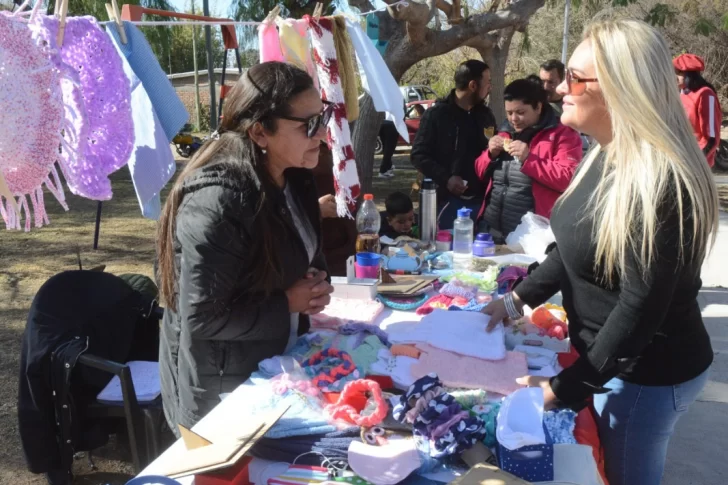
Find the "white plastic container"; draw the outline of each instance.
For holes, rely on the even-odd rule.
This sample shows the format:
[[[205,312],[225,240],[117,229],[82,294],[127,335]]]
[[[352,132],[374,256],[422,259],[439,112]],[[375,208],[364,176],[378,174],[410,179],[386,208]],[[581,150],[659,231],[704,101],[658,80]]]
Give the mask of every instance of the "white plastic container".
[[[468,270],[472,259],[472,250],[474,234],[474,223],[470,217],[471,209],[463,208],[457,211],[458,218],[454,221],[453,230],[453,264],[455,270]]]

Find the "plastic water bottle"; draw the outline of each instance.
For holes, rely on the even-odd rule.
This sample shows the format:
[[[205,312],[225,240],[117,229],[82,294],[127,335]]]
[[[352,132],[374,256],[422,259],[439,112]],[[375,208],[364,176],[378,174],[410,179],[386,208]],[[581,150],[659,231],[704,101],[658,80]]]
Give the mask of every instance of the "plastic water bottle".
[[[356,222],[358,234],[356,242],[356,253],[366,252],[379,254],[381,249],[380,247],[379,232],[381,224],[381,217],[374,202],[374,198],[372,194],[364,194],[364,201],[359,210],[356,217]]]
[[[474,232],[474,223],[470,217],[471,209],[463,208],[457,211],[457,218],[454,222],[453,231],[454,235],[453,242],[453,262],[455,270],[468,270],[472,259],[472,251]]]

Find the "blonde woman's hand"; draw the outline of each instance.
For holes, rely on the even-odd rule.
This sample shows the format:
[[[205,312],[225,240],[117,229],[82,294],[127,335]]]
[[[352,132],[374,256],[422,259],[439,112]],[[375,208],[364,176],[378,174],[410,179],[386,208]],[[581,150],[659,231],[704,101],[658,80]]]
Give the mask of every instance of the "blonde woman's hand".
[[[496,136],[491,137],[488,143],[488,150],[490,154],[491,158],[498,156],[503,151],[504,147],[504,138],[500,136],[496,135]]]
[[[529,146],[525,143],[521,141],[516,140],[511,142],[508,148],[508,152],[513,156],[517,158],[521,161],[523,161],[528,157],[529,153]]]
[[[500,322],[507,326],[510,322],[503,298],[500,299],[494,300],[481,310],[481,312],[491,317],[490,321],[486,329],[487,332],[492,331]],[[512,293],[514,303],[519,312],[523,311],[524,304],[515,292]]]
[[[508,316],[503,299],[498,299],[492,301],[480,311],[483,313],[491,317],[486,330],[487,332],[491,332],[497,324],[502,322],[505,324]]]
[[[535,376],[526,376],[516,379],[516,382],[521,385],[528,387],[539,387],[543,390],[544,398],[544,409],[552,409],[557,407],[558,399],[552,389],[550,382],[550,378]]]
[[[334,195],[329,194],[319,198],[319,204],[322,218],[336,218],[338,217],[336,201]]]

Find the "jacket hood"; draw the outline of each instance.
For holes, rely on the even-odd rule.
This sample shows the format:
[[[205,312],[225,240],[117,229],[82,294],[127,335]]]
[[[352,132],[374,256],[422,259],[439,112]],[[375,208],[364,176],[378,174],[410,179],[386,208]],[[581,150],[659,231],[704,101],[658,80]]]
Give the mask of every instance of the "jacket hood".
[[[547,103],[543,105],[543,110],[539,121],[534,125],[517,134],[516,134],[515,130],[508,120],[505,119],[497,131],[507,133],[514,139],[529,142],[538,133],[544,130],[554,128],[560,124],[560,119],[550,104]]]

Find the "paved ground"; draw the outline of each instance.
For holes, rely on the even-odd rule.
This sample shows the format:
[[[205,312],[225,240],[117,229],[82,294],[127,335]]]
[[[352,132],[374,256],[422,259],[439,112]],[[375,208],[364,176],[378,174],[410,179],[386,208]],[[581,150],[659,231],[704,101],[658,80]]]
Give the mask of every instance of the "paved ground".
[[[709,382],[699,399],[679,422],[670,445],[663,485],[724,485],[728,483],[728,461],[726,457],[726,450],[728,431],[728,213],[722,213],[720,230],[715,248],[705,264],[702,273],[704,288],[701,294],[701,304],[706,325],[711,336],[715,355]]]

